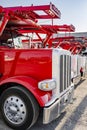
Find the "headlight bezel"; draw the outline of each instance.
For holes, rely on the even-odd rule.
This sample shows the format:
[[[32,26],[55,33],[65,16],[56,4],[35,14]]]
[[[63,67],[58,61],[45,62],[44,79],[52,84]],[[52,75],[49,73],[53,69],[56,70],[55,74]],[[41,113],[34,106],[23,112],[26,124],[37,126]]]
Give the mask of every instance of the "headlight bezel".
[[[43,91],[51,91],[56,88],[56,80],[54,79],[45,79],[47,80],[40,81],[38,84],[38,88]]]

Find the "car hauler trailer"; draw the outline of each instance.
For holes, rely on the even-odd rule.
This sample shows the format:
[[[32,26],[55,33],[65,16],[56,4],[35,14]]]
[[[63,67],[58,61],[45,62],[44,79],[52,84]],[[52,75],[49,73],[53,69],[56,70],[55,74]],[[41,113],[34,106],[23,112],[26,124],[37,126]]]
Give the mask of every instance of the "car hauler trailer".
[[[21,7],[13,7],[5,8],[1,7],[0,10],[0,17],[1,21],[0,32],[0,41],[2,46],[0,48],[0,104],[1,112],[3,116],[3,118],[8,125],[14,129],[19,130],[23,129],[24,130],[33,125],[36,121],[42,109],[43,113],[42,120],[43,118],[43,123],[46,124],[57,118],[61,113],[65,106],[70,103],[73,97],[74,87],[74,86],[71,82],[71,52],[63,49],[53,48],[44,49],[46,48],[41,48],[33,49],[35,48],[25,49],[15,49],[13,46],[13,42],[10,47],[6,46],[4,48],[4,45],[6,45],[7,40],[11,38],[12,36],[13,41],[17,34],[22,31],[22,30],[26,32],[27,30],[33,32],[42,31],[48,34],[48,36],[44,41],[44,45],[45,45],[49,38],[51,34],[45,29],[41,26],[36,23],[36,19],[47,17],[45,18],[59,18],[60,16],[60,12],[51,2],[50,5],[41,6]],[[46,16],[42,15],[41,16],[35,13],[34,10],[39,10],[44,10],[46,14]],[[38,34],[37,34],[39,38],[40,38]]]

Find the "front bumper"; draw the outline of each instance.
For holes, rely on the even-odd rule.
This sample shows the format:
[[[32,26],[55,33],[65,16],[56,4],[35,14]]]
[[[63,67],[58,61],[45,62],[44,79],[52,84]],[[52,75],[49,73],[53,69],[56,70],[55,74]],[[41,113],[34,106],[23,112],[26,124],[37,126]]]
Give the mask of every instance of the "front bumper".
[[[58,117],[61,113],[62,111],[65,107],[66,106],[71,102],[72,102],[74,91],[74,85],[72,85],[70,89],[68,90],[70,91],[68,91],[58,99],[50,105],[49,106],[45,106],[43,110],[43,124],[45,124],[49,123],[53,120],[57,118],[58,118]]]
[[[45,107],[43,113],[43,124],[46,124],[50,122],[58,117],[60,112],[59,113],[60,109],[59,111],[60,105],[60,101],[58,100],[50,106],[49,107]]]

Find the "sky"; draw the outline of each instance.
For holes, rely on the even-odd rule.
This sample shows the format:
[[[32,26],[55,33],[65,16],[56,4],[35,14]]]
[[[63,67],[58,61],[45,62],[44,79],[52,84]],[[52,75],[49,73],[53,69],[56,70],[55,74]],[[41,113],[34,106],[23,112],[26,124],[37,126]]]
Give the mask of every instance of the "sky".
[[[60,10],[61,14],[61,19],[54,20],[54,24],[59,25],[67,24],[68,25],[73,24],[75,27],[75,32],[87,32],[87,0],[0,0],[0,6],[6,7],[17,6],[30,6],[31,4],[36,5],[45,5],[50,3],[51,2]],[[48,21],[50,24],[50,19],[49,21],[47,20],[43,20],[43,24],[46,23],[44,24],[48,24]]]

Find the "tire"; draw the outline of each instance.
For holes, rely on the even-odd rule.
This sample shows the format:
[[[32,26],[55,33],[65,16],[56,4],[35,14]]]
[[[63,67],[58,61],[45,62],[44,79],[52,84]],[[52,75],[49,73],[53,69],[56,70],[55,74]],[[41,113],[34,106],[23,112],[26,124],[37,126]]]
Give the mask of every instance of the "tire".
[[[1,110],[2,115],[4,120],[7,124],[8,125],[12,128],[18,130],[23,130],[21,129],[25,130],[29,127],[31,127],[36,121],[38,117],[39,113],[39,106],[32,94],[25,89],[25,88],[19,86],[15,86],[10,88],[9,88],[5,90],[1,96],[0,102]]]

